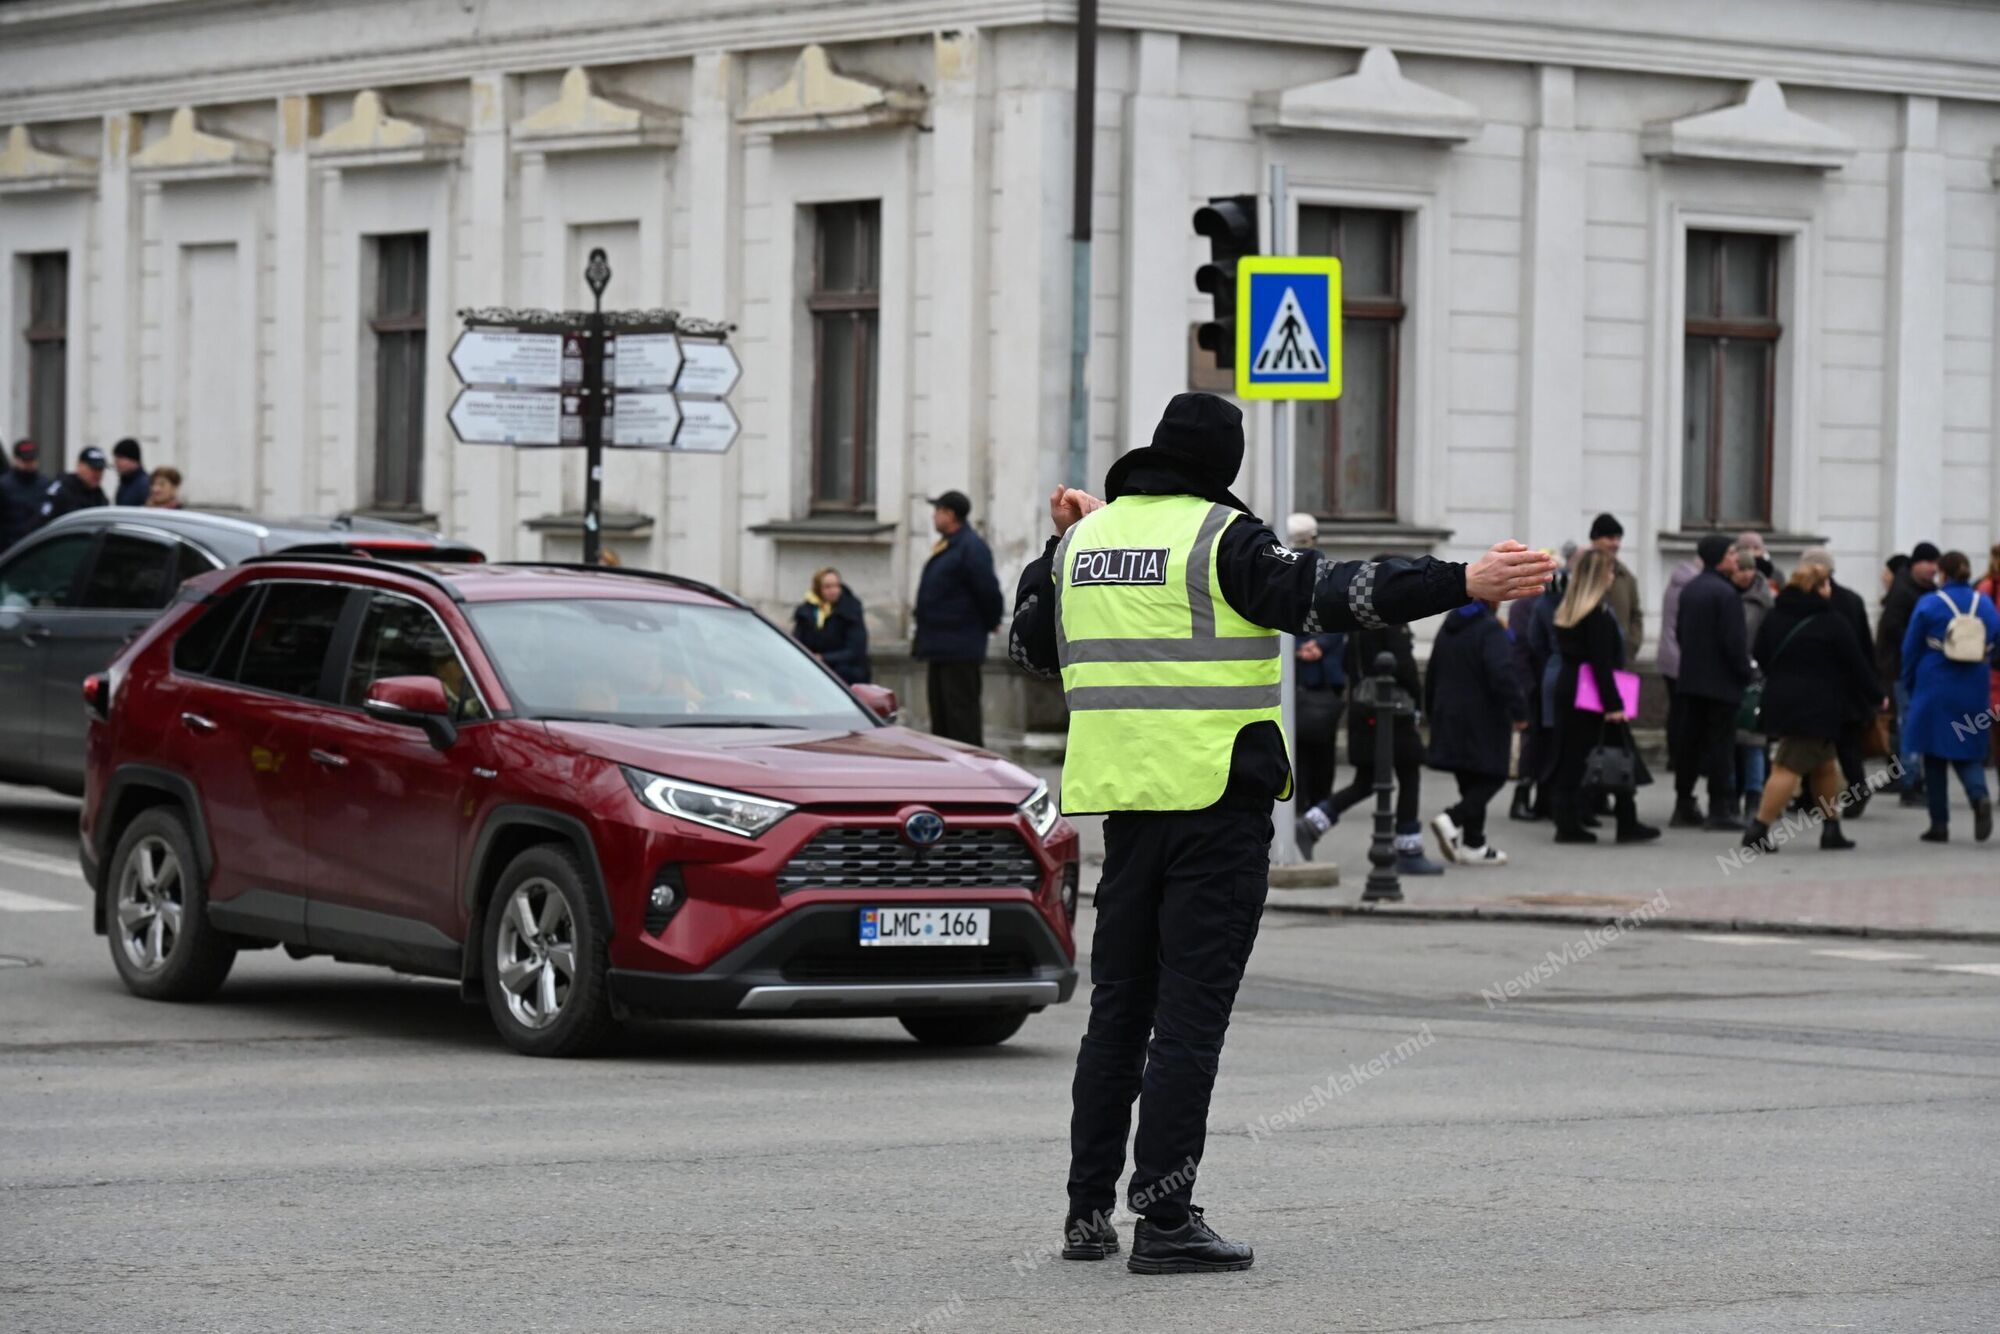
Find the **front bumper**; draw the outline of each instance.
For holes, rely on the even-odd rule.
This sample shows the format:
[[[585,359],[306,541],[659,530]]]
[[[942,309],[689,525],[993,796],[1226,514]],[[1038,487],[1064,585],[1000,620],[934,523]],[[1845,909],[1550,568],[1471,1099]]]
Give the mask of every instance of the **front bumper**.
[[[668,1017],[882,1017],[936,1009],[1039,1009],[1071,998],[1078,978],[1061,942],[1032,903],[1012,901],[978,904],[992,909],[990,944],[983,947],[861,947],[857,940],[858,903],[834,902],[800,906],[732,950],[708,970],[692,974],[614,968],[609,975],[613,997],[628,1010]]]

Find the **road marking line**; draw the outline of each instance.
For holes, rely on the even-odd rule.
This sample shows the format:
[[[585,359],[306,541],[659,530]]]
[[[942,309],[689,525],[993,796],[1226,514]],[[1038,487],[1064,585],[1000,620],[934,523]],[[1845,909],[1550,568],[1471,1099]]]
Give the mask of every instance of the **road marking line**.
[[[83,905],[62,902],[6,889],[0,889],[0,911],[19,912],[48,912],[81,910]]]
[[[47,874],[82,880],[81,868],[75,859],[58,857],[11,849],[0,849],[0,863]]]
[[[1813,954],[1825,957],[1864,961],[1920,960],[1929,957],[1919,953],[1865,947],[1860,948],[1812,950]]]
[[[1774,945],[1796,945],[1802,942],[1791,937],[1742,933],[1724,934],[1687,934],[1684,938],[1700,942],[1747,946]]]
[[[1976,963],[1972,964],[1944,965],[1933,965],[1936,970],[2000,977],[2000,963]]]

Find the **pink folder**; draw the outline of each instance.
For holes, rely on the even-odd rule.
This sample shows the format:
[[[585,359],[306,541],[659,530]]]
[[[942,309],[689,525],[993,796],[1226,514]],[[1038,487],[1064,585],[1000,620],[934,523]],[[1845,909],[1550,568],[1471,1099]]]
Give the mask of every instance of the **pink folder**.
[[[1605,711],[1598,687],[1596,673],[1586,666],[1579,674],[1575,702],[1575,707],[1580,710],[1601,713]],[[1637,717],[1640,692],[1640,677],[1635,673],[1615,670],[1614,677],[1620,698],[1622,712],[1629,717]]]

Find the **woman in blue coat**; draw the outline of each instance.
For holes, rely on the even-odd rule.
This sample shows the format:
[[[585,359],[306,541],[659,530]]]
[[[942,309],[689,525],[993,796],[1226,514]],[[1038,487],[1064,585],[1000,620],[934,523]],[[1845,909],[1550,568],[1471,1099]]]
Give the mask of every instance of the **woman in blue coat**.
[[[1920,837],[1929,842],[1947,842],[1949,811],[1947,768],[1955,769],[1973,809],[1975,839],[1985,841],[1992,832],[1992,809],[1982,765],[1987,745],[1987,730],[1996,724],[1989,711],[1988,686],[1995,648],[2000,645],[2000,610],[1969,586],[1970,562],[1964,552],[1950,551],[1938,560],[1939,589],[1921,597],[1912,613],[1901,649],[1901,680],[1910,700],[1904,735],[1904,751],[1922,754],[1932,826]],[[1985,628],[1986,660],[1954,662],[1942,650],[1954,615],[1976,614]]]
[[[866,622],[861,602],[843,583],[838,571],[830,567],[816,571],[806,599],[794,611],[794,637],[850,685],[871,681]]]

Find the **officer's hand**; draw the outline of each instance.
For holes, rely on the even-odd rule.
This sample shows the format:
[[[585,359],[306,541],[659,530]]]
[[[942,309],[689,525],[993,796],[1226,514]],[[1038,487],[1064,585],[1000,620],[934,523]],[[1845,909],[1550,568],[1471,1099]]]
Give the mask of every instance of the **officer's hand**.
[[[1101,507],[1105,503],[1086,492],[1072,488],[1057,487],[1050,497],[1050,513],[1058,534],[1064,533],[1084,516]]]
[[[1299,660],[1307,662],[1319,662],[1323,656],[1322,646],[1315,640],[1306,639],[1299,642],[1297,650],[1297,656]]]
[[[1507,540],[1496,545],[1467,569],[1466,583],[1469,598],[1488,601],[1507,601],[1543,592],[1554,572],[1555,562],[1552,556],[1544,552],[1527,548],[1517,541]]]

